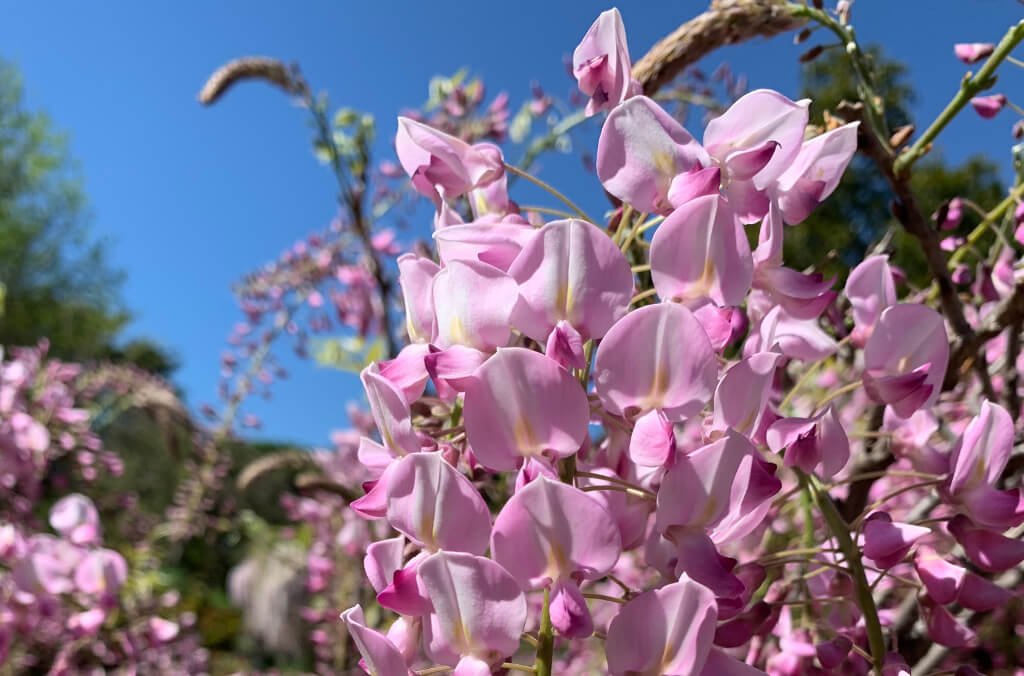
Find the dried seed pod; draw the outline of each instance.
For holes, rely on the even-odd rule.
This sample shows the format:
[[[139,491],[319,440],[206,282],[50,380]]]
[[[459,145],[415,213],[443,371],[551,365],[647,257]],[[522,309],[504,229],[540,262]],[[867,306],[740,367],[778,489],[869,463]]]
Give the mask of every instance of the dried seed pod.
[[[243,57],[231,61],[217,69],[209,78],[198,95],[198,100],[204,105],[210,105],[216,102],[231,86],[240,81],[250,79],[262,80],[279,88],[289,94],[300,94],[304,88],[302,81],[294,76],[291,70],[281,61],[267,57]]]

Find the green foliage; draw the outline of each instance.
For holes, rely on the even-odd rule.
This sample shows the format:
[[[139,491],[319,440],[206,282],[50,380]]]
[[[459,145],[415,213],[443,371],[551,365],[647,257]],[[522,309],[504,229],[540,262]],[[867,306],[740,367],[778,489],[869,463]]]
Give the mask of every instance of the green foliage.
[[[867,157],[856,155],[836,191],[800,226],[786,230],[784,258],[788,266],[798,269],[815,267],[829,276],[836,275],[842,284],[847,270],[864,256],[892,227],[892,237],[889,246],[894,263],[903,269],[913,285],[922,285],[931,280],[917,242],[899,227],[889,209],[892,197],[888,184]],[[995,164],[983,156],[973,156],[958,166],[948,166],[937,149],[914,169],[912,183],[921,211],[927,215],[935,213],[943,203],[958,195],[979,205],[990,207],[1000,200],[1005,193]],[[824,112],[835,110],[841,100],[856,100],[855,77],[842,51],[831,50],[804,68],[802,95],[812,98],[811,122],[823,125]],[[872,47],[867,50],[877,67],[877,90],[885,102],[889,127],[894,129],[910,122],[908,107],[916,98],[905,65],[885,58],[880,47]],[[959,229],[940,236],[968,233],[981,219],[976,213],[967,209]]]

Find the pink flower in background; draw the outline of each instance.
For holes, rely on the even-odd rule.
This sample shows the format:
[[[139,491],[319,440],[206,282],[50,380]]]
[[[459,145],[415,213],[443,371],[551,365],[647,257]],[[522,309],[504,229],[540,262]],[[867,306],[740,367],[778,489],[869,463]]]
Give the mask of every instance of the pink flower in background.
[[[993,95],[973,97],[970,102],[975,111],[982,117],[986,119],[994,118],[1002,109],[1007,103],[1007,99],[1005,95],[1001,94],[995,94]]]
[[[958,43],[954,45],[954,52],[957,58],[968,64],[973,64],[989,56],[994,50],[995,45],[992,43]]]
[[[600,111],[613,108],[629,97],[640,93],[639,83],[632,79],[632,69],[623,22],[618,9],[613,8],[600,14],[574,51],[572,61],[573,74],[577,81],[581,92],[590,98],[586,107],[586,114],[592,115]]]

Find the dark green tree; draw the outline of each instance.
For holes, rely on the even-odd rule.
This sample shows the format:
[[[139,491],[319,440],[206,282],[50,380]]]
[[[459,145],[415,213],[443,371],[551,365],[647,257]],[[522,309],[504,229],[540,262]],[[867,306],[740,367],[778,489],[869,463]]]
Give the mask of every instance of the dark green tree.
[[[32,345],[42,338],[50,340],[52,355],[74,361],[101,359],[133,363],[166,376],[176,367],[174,358],[149,340],[136,340],[118,347],[117,336],[130,318],[119,297],[123,275],[110,265],[103,240],[91,236],[90,215],[76,166],[68,154],[66,138],[44,113],[27,108],[21,76],[15,65],[0,60],[0,286],[0,345]]]
[[[786,231],[785,258],[787,265],[799,269],[816,266],[828,275],[837,275],[843,281],[848,270],[896,224],[888,208],[892,198],[889,186],[870,160],[859,153],[853,160],[837,190],[801,226]],[[939,150],[935,150],[928,159],[915,167],[912,184],[924,213],[932,214],[954,196],[964,197],[979,205],[993,205],[1005,195],[996,165],[984,155],[972,156],[956,167],[944,161]],[[842,100],[856,101],[856,79],[843,53],[834,48],[805,66],[802,75],[802,95],[812,99],[811,124],[824,125],[826,111],[835,112]],[[879,46],[867,50],[876,65],[877,89],[884,101],[889,128],[894,130],[913,121],[908,108],[916,99],[906,66],[885,56]],[[930,281],[927,269],[915,240],[896,225],[888,248],[894,262],[904,270],[912,282],[920,284]],[[974,212],[966,211],[958,233],[968,233],[981,220]]]

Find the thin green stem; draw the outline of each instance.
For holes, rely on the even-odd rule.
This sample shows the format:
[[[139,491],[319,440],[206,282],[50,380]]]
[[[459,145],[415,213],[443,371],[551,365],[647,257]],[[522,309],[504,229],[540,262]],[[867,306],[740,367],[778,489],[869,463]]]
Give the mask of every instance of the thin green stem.
[[[534,669],[538,676],[552,676],[552,668],[554,639],[553,628],[550,616],[550,590],[545,587],[540,626],[538,636],[538,644]]]
[[[940,114],[910,148],[896,159],[893,166],[894,172],[898,177],[904,173],[927,152],[928,147],[958,113],[966,106],[970,99],[980,92],[993,86],[995,82],[995,71],[1001,63],[1009,57],[1010,53],[1024,38],[1024,19],[1010,28],[978,72],[972,78],[969,73],[963,80],[959,89]]]
[[[608,491],[622,492],[632,496],[650,500],[656,500],[656,494],[649,491],[623,487],[612,484],[613,485],[599,486],[594,485],[583,487],[579,489],[585,492]]]
[[[657,292],[655,288],[651,288],[637,294],[631,299],[630,303],[634,304],[641,300],[654,296]]]
[[[585,212],[567,197],[549,184],[525,171],[519,169],[506,163],[505,166],[506,171],[522,177],[548,192],[571,209],[577,215],[584,220],[591,223],[595,222]]]
[[[885,642],[877,610],[871,592],[859,551],[851,536],[851,532],[826,490],[814,476],[795,469],[803,489],[809,492],[817,505],[844,555],[855,586],[855,596],[863,617],[873,664],[877,673],[881,675],[886,653]]]
[[[596,593],[584,592],[583,595],[586,598],[611,602],[621,605],[627,603],[626,599]]]
[[[546,207],[534,206],[520,206],[520,212],[533,212],[555,216],[565,219],[571,219],[576,218],[576,214],[561,210]]]
[[[602,480],[641,492],[649,494],[653,498],[657,496],[654,493],[642,487],[621,479],[601,474],[583,471],[577,471],[575,476],[585,477],[593,479]]]
[[[535,667],[531,667],[527,665],[518,664],[516,663],[506,662],[501,664],[501,667],[505,669],[529,673],[537,673]]]
[[[862,386],[862,381],[855,381],[833,391],[826,395],[817,405],[815,410],[821,410],[827,404],[838,397],[848,393],[854,391]]]

